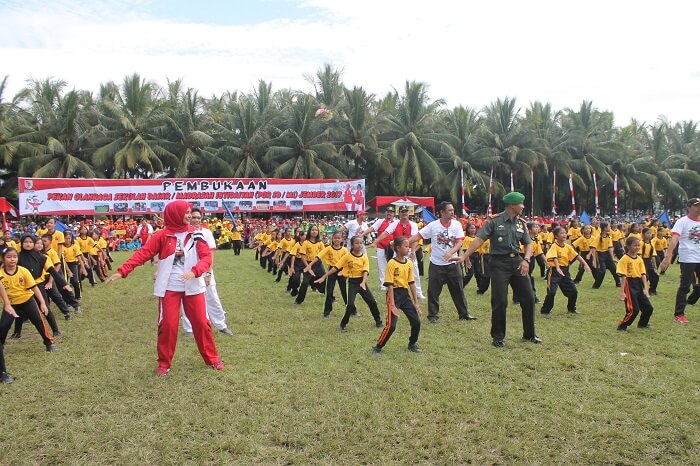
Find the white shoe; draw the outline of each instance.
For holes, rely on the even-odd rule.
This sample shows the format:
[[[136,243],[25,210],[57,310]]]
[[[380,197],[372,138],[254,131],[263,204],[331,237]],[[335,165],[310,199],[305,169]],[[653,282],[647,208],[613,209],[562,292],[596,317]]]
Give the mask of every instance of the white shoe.
[[[381,286],[380,289],[380,291],[385,291],[388,289],[384,286]]]
[[[417,299],[424,300],[428,298],[422,294],[420,294],[417,297],[419,298]]]

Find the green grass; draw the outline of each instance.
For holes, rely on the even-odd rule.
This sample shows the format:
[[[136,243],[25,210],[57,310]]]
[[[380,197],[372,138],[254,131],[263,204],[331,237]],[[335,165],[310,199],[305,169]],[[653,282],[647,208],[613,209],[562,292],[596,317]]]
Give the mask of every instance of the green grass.
[[[322,296],[310,293],[303,306],[293,306],[291,297],[254,263],[251,250],[236,258],[229,250],[216,252],[217,285],[235,337],[215,336],[226,370],[220,374],[204,366],[193,340],[181,336],[170,376],[155,378],[156,303],[148,264],[138,269],[126,280],[85,290],[84,315],[73,322],[60,322],[64,334],[58,354],[45,353],[35,330],[27,324],[21,341],[7,340],[6,360],[16,383],[0,387],[4,408],[0,464],[619,464],[700,464],[700,358],[698,306],[688,308],[689,326],[672,323],[678,265],[662,278],[650,329],[617,333],[614,327],[624,312],[610,277],[600,291],[590,290],[590,275],[579,287],[579,315],[566,315],[564,297],[558,295],[552,318],[537,318],[537,330],[545,345],[521,342],[520,308],[510,305],[506,349],[490,347],[490,296],[475,296],[473,282],[468,288],[469,310],[480,318],[474,322],[459,322],[446,288],[442,295],[440,325],[423,325],[420,341],[425,353],[417,355],[405,350],[410,326],[403,315],[382,356],[371,356],[370,349],[379,334],[362,300],[358,300],[361,317],[352,319],[345,335],[337,331],[343,307],[336,305],[330,320],[321,320]],[[537,279],[538,295],[544,299],[544,281]],[[383,302],[374,279],[370,280],[378,301]],[[128,256],[116,253],[118,263]]]

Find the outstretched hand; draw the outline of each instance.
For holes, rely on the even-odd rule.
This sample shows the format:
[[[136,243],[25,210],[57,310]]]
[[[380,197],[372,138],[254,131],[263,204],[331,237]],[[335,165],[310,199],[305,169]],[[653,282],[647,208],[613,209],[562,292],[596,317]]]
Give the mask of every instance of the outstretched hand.
[[[106,285],[109,284],[109,283],[122,278],[122,277],[118,272],[116,273],[115,273],[105,280],[104,284]]]

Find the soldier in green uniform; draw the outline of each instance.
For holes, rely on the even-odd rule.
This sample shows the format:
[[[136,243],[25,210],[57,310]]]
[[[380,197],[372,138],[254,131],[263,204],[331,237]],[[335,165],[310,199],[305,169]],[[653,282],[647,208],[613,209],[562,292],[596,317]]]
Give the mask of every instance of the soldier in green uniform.
[[[472,267],[469,258],[485,241],[490,238],[491,263],[490,261],[492,321],[491,333],[493,347],[503,347],[506,334],[506,312],[508,301],[508,285],[512,286],[522,309],[523,331],[523,339],[538,344],[543,342],[535,333],[534,316],[535,299],[529,279],[529,261],[532,255],[531,240],[524,220],[519,217],[524,208],[524,195],[517,192],[510,192],[501,199],[506,205],[505,211],[492,217],[484,223],[469,247],[458,260],[466,262],[467,268]],[[525,246],[524,255],[520,254],[520,243]]]

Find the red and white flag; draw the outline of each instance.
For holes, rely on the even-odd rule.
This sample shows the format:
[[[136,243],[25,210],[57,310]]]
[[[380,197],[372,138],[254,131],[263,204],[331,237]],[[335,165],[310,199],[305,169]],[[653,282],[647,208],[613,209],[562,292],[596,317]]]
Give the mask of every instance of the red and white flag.
[[[461,167],[460,170],[461,189],[462,197],[462,215],[466,217],[467,215],[467,211],[469,210],[466,204],[466,199],[464,185],[464,180],[463,167]]]
[[[531,167],[531,217],[534,217],[534,171]]]
[[[595,172],[593,172],[594,193],[595,205],[595,212],[596,216],[600,215],[599,203],[599,199],[597,181],[597,177]]]
[[[487,215],[489,216],[492,215],[492,204],[493,184],[493,167],[492,167],[490,176],[489,187],[489,191]]]
[[[556,208],[557,210],[556,201],[556,195],[557,191],[556,186],[556,166],[554,166],[553,173],[553,182],[552,203],[552,217],[556,216],[557,213]]]
[[[511,192],[514,192],[514,184],[513,173],[511,170],[510,175],[510,188]]]
[[[571,216],[576,216],[576,206],[574,192],[573,177],[572,173],[570,173],[569,178],[569,184],[571,196],[572,210]]]
[[[618,213],[618,175],[619,174],[615,173],[614,182],[614,210],[616,216]]]

